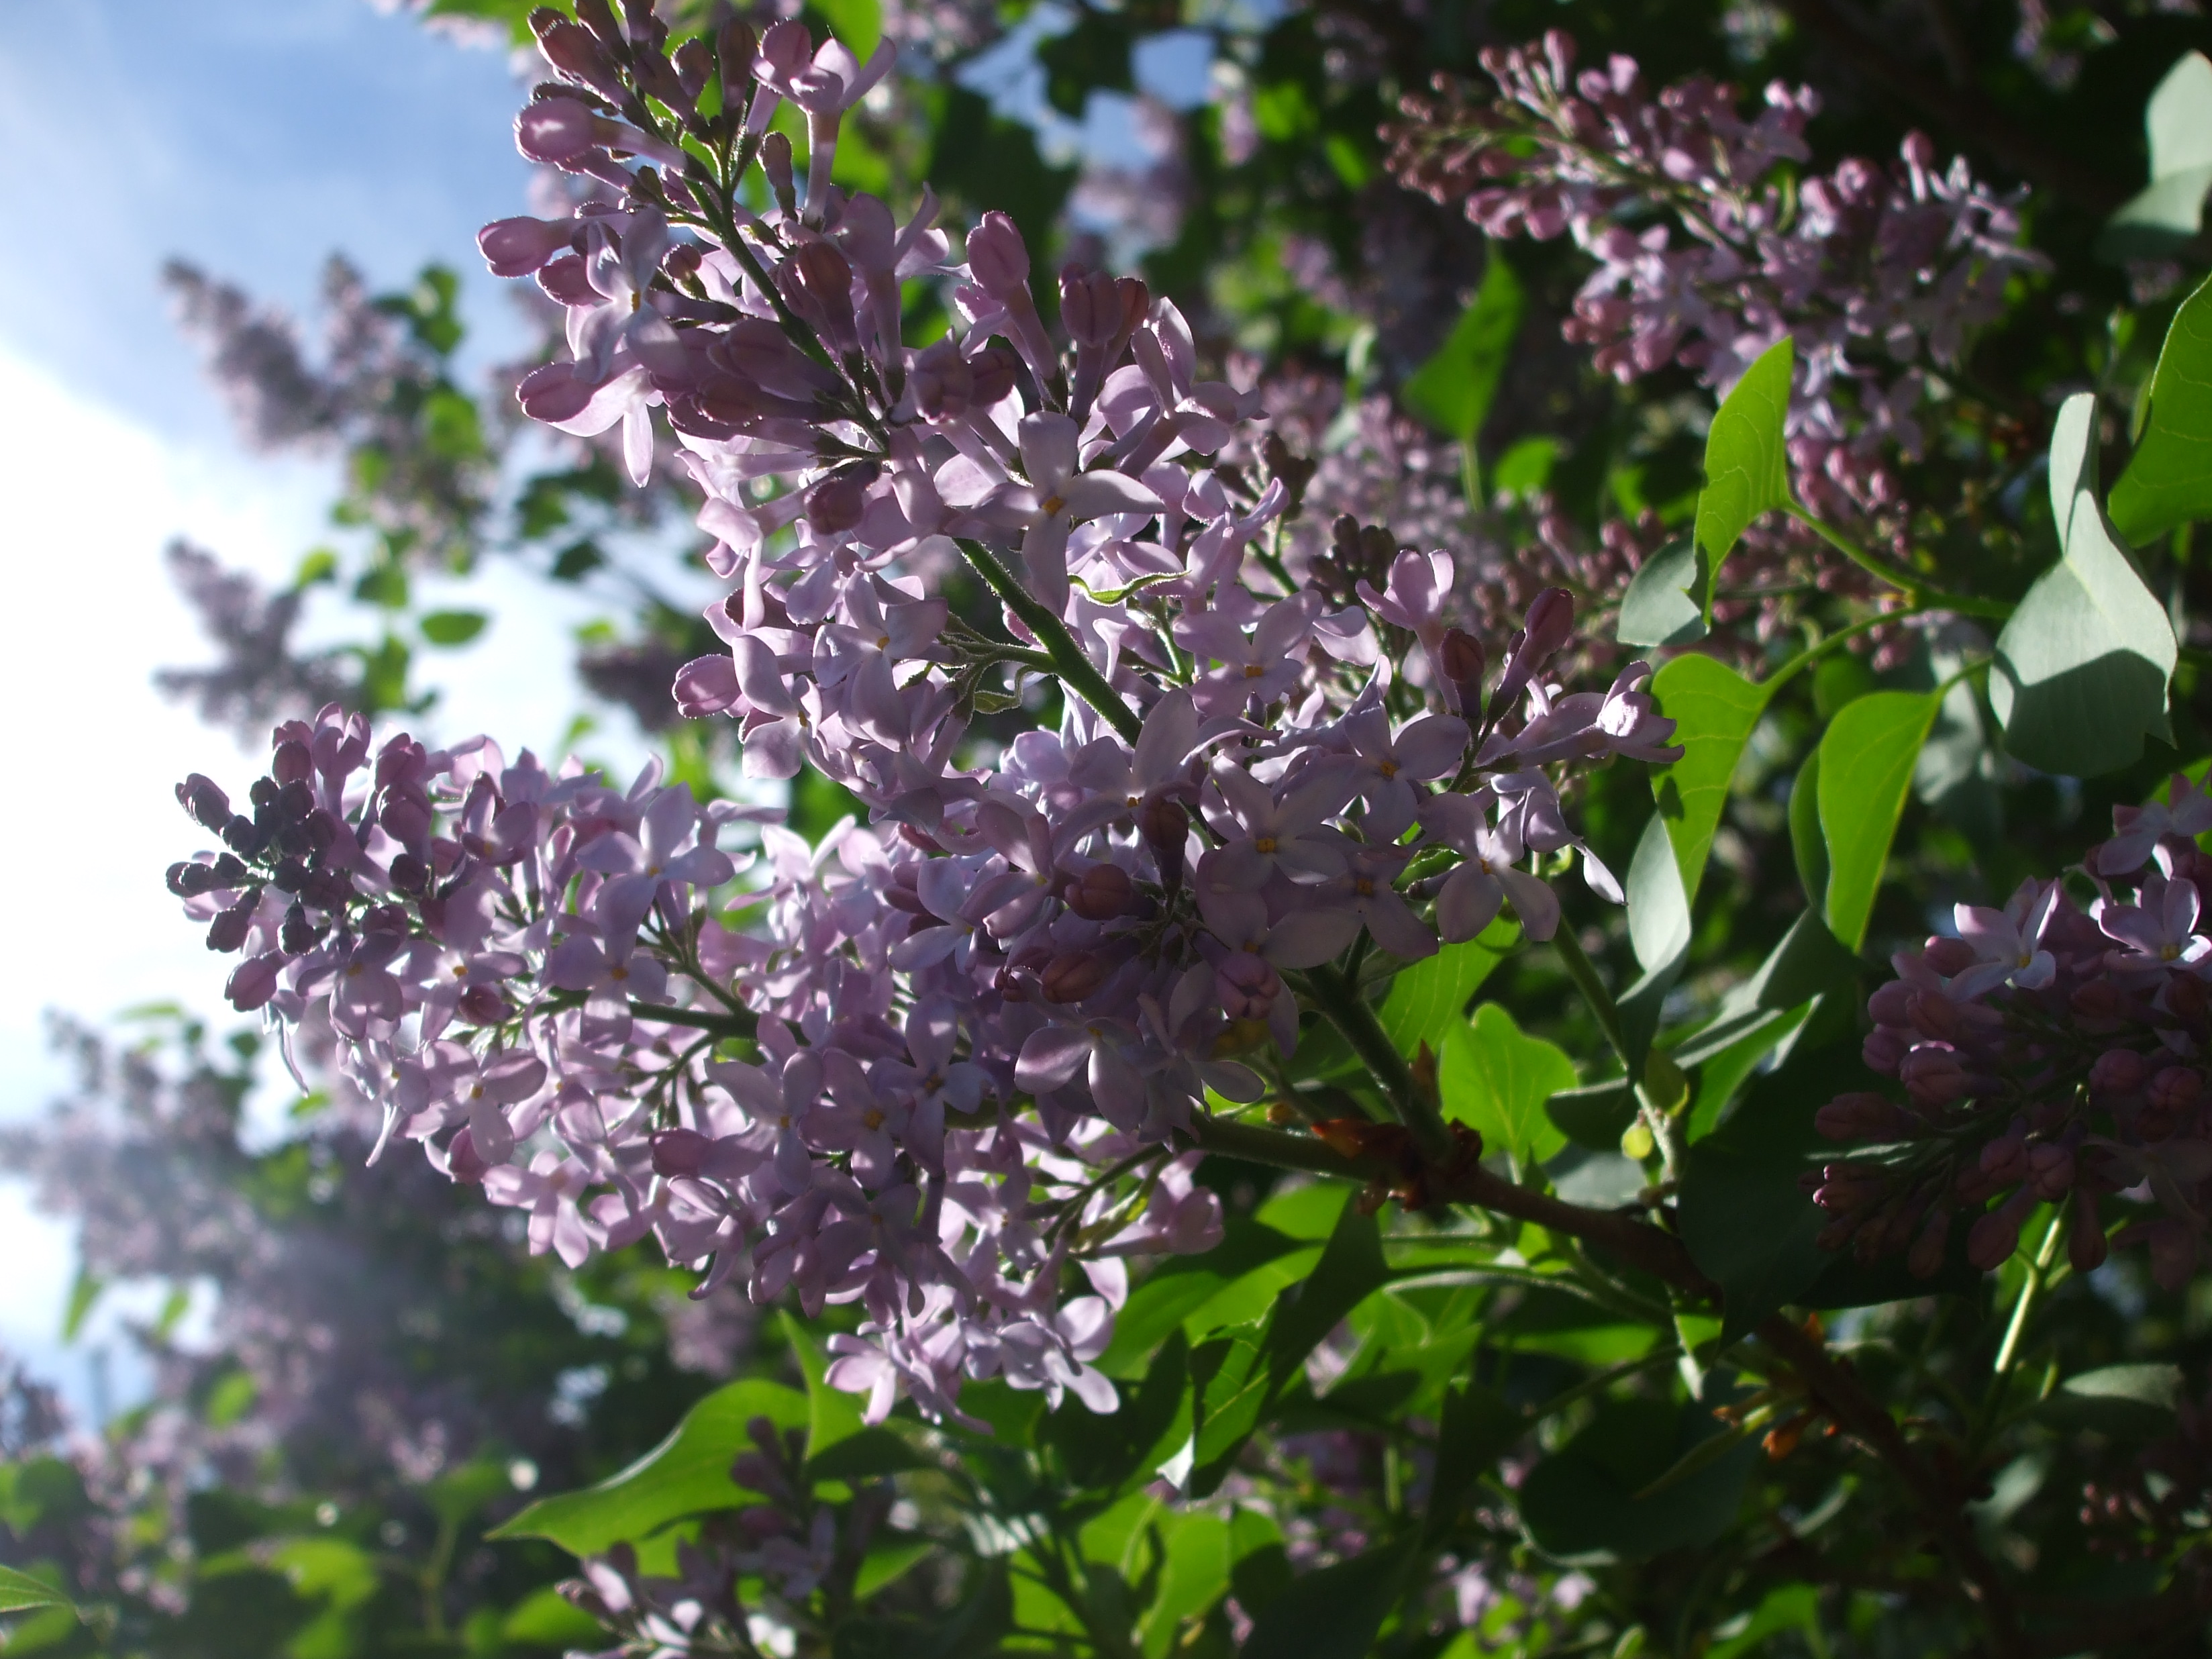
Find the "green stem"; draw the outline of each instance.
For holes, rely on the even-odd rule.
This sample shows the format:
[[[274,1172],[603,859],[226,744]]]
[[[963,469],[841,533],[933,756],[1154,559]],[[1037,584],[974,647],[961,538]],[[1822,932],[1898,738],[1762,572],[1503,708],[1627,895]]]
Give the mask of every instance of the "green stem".
[[[2054,1212],[2037,1254],[2030,1264],[1993,1364],[1993,1376],[1973,1440],[1978,1447],[1987,1436],[2017,1363],[2021,1339],[2063,1231],[2065,1211],[2062,1208]]]
[[[1063,684],[1083,698],[1128,742],[1134,744],[1142,732],[1141,719],[1109,683],[1057,617],[1030,594],[994,553],[975,541],[963,538],[957,542],[963,554],[1043,647]]]
[[[1685,1149],[1673,1118],[1653,1098],[1645,1082],[1643,1066],[1632,1056],[1617,1005],[1601,981],[1594,967],[1563,919],[1552,941],[1562,961],[1622,1062],[1638,1102],[1640,1115],[1661,1154],[1664,1177],[1669,1183],[1679,1182]]]
[[[1917,609],[1938,609],[1998,619],[2009,618],[2014,607],[2008,603],[1955,593],[1929,586],[1906,572],[1897,570],[1875,557],[1871,552],[1793,501],[1782,508],[1788,515],[1798,520],[1862,568],[1887,585],[1905,593]]]
[[[757,1018],[749,1011],[722,1012],[631,1001],[629,1006],[633,1017],[660,1024],[687,1027],[724,1036],[753,1037],[757,1030]]]
[[[1413,1134],[1426,1156],[1439,1164],[1449,1157],[1449,1135],[1434,1106],[1418,1085],[1407,1063],[1354,983],[1330,966],[1323,965],[1310,969],[1305,975],[1310,996],[1343,1035],[1380,1085],[1396,1115]]]
[[[1843,628],[1783,663],[1759,684],[1768,689],[1770,696],[1801,672],[1852,638],[1881,626],[1902,621],[1922,612],[1917,609],[1882,613]]]

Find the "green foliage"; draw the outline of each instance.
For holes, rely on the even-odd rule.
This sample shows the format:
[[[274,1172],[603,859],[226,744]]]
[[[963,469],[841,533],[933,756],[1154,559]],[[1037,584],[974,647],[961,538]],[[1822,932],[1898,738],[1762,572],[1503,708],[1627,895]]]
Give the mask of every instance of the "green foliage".
[[[1400,396],[1408,409],[1462,446],[1468,459],[1470,495],[1480,496],[1473,482],[1474,443],[1490,410],[1520,327],[1526,303],[1524,289],[1497,243],[1490,246],[1481,283],[1444,343],[1402,386]]]
[[[1485,1002],[1472,1019],[1450,1033],[1443,1049],[1439,1073],[1443,1111],[1447,1119],[1465,1123],[1482,1136],[1487,1151],[1508,1152],[1523,1163],[1542,1163],[1565,1146],[1565,1137],[1545,1114],[1545,1104],[1553,1096],[1574,1087],[1577,1080],[1574,1065],[1565,1051],[1549,1042],[1524,1034],[1502,1005]]]
[[[578,1556],[601,1553],[618,1540],[643,1539],[678,1520],[706,1512],[742,1506],[760,1498],[736,1484],[728,1473],[732,1448],[744,1445],[746,1424],[755,1417],[764,1417],[778,1429],[803,1427],[811,1420],[808,1396],[763,1379],[744,1379],[726,1385],[697,1403],[663,1443],[629,1468],[591,1488],[538,1500],[490,1534],[498,1538],[543,1538]]]
[[[2177,659],[2177,645],[2165,609],[2143,583],[2096,498],[2096,407],[2089,394],[2075,394],[2062,409],[2051,441],[2050,484],[2062,556],[2023,598],[1999,636],[1989,694],[2012,756],[2046,771],[2087,777],[2129,765],[2142,754],[2144,737],[2172,742],[2166,688]]]
[[[2134,453],[2113,488],[2108,503],[2112,526],[2128,542],[2139,546],[2185,523],[2212,518],[2212,279],[2207,279],[2183,302],[2168,329],[2149,385],[2145,422]],[[2198,57],[2205,81],[2212,82],[2212,65]],[[2204,109],[2212,110],[2212,87],[2207,87]],[[2212,167],[2207,167],[2207,183],[2212,185]]]
[[[1562,1561],[1589,1565],[1710,1545],[1733,1521],[1750,1474],[1754,1449],[1743,1445],[1659,1491],[1645,1493],[1684,1457],[1723,1432],[1694,1401],[1680,1407],[1655,1398],[1633,1398],[1607,1402],[1586,1427],[1529,1471],[1519,1490],[1523,1522],[1537,1547]]]
[[[32,1575],[0,1565],[0,1614],[49,1607],[74,1610],[74,1604],[63,1591]]]
[[[1918,756],[1941,702],[1936,695],[1881,691],[1855,701],[1839,713],[1820,743],[1817,785],[1818,816],[1827,872],[1823,912],[1829,931],[1853,951],[1864,939]]]
[[[1694,538],[1705,566],[1702,591],[1692,594],[1711,626],[1713,589],[1723,563],[1746,529],[1763,514],[1790,504],[1784,434],[1794,366],[1794,342],[1785,336],[1753,362],[1723,399],[1708,432],[1705,454],[1705,487],[1698,498]]]
[[[2212,185],[2212,62],[2199,50],[2185,52],[2161,80],[2145,108],[2144,125],[2148,144],[2150,183],[2112,215],[2098,238],[2099,256],[2114,261],[2168,258],[2182,251],[2201,228],[2204,200]]]
[[[1747,681],[1741,674],[1711,658],[1692,653],[1670,660],[1654,675],[1650,692],[1662,714],[1677,723],[1673,740],[1685,750],[1681,758],[1653,774],[1654,795],[1674,856],[1686,903],[1693,903],[1700,887],[1710,851],[1742,753],[1767,704],[1772,687]]]
[[[1638,568],[1622,596],[1616,634],[1623,646],[1666,647],[1687,645],[1705,637],[1710,630],[1705,611],[1711,572],[1705,551],[1694,535],[1671,539]],[[1686,656],[1677,661],[1701,660]]]

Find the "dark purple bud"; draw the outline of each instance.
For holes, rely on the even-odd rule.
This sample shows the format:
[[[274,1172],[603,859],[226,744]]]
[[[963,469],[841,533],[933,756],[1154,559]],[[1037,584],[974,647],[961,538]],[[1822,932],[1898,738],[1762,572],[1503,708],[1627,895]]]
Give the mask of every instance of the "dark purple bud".
[[[1881,985],[1869,997],[1868,1006],[1869,1015],[1879,1026],[1902,1027],[1910,1023],[1911,1000],[1916,993],[1903,981],[1892,980]]]
[[[770,131],[763,141],[760,154],[761,163],[780,210],[788,217],[795,217],[797,213],[793,151],[789,138],[781,131]]]
[[[667,1178],[696,1176],[713,1151],[713,1143],[707,1136],[690,1128],[678,1127],[656,1133],[652,1138],[652,1163],[656,1174]]]
[[[2124,1001],[2119,991],[2108,980],[2096,979],[2080,986],[2069,997],[2069,1006],[2076,1014],[2093,1020],[2109,1020],[2118,1017],[2124,1012]]]
[[[2148,1104],[2155,1110],[2178,1115],[2184,1113],[2195,1104],[2202,1091],[2203,1081],[2200,1073],[2192,1069],[2179,1066],[2168,1066],[2160,1070],[2151,1080],[2148,1095]]]
[[[169,866],[166,875],[167,888],[173,896],[187,898],[196,896],[212,889],[217,884],[211,866],[192,861],[180,861]]]
[[[1968,1235],[1967,1260],[1980,1272],[1994,1271],[2015,1253],[2027,1205],[2022,1200],[2029,1195],[2017,1194],[1997,1209],[1985,1213],[1975,1221]]]
[[[2169,981],[2166,988],[2166,1000],[2168,1010],[2176,1017],[2186,1022],[2194,1023],[2203,1018],[2209,1006],[2212,1006],[2212,996],[2203,981],[2191,975],[2185,975]]]
[[[325,931],[310,921],[302,905],[295,903],[288,909],[282,928],[280,942],[284,951],[295,955],[303,954],[313,949]]]
[[[752,26],[734,17],[723,24],[716,34],[714,49],[724,93],[724,109],[733,115],[742,115],[743,103],[751,84],[751,64],[758,50],[758,40]]]
[[[497,1025],[512,1018],[514,1012],[514,1006],[495,988],[487,984],[475,984],[467,988],[459,1000],[459,1006],[463,1015],[471,1022],[480,1026]]]
[[[1957,1100],[1966,1092],[1968,1082],[1955,1051],[1938,1044],[1922,1044],[1905,1054],[1898,1072],[1916,1104],[1924,1108],[1940,1107]]]
[[[237,888],[248,879],[250,872],[246,866],[234,854],[226,852],[217,857],[212,867],[214,878],[212,886],[217,888]]]
[[[1217,967],[1215,982],[1224,1015],[1233,1022],[1265,1018],[1282,989],[1282,984],[1273,968],[1261,958],[1247,951],[1238,951],[1224,958]]]
[[[1999,1187],[2008,1185],[2023,1178],[2027,1172],[2027,1150],[2025,1125],[2016,1121],[2007,1133],[1984,1144],[1978,1156],[1978,1167]]]
[[[1103,273],[1090,272],[1073,262],[1063,268],[1060,276],[1060,319],[1071,338],[1079,345],[1101,349],[1111,343],[1120,330],[1121,307],[1114,279]]]
[[[780,278],[794,308],[837,349],[849,349],[855,340],[851,264],[834,243],[817,239],[804,244],[783,266]]]
[[[2047,1201],[2060,1200],[2073,1186],[2076,1168],[2072,1152],[2065,1146],[2045,1142],[2029,1148],[2027,1158],[2027,1182],[2038,1196]]]
[[[1892,1076],[1897,1075],[1907,1048],[1907,1039],[1897,1031],[1886,1028],[1879,1028],[1866,1037],[1863,1043],[1863,1060],[1869,1069],[1880,1074]]]
[[[311,850],[319,856],[326,851],[337,839],[341,827],[335,816],[319,808],[303,820],[302,828]]]
[[[2084,1188],[2075,1191],[2068,1245],[2069,1263],[2076,1273],[2087,1273],[2103,1265],[2110,1250],[2099,1213],[2098,1195]]]
[[[456,1133],[447,1145],[447,1174],[457,1183],[481,1183],[492,1167],[478,1153],[470,1130],[465,1127]]]
[[[1013,389],[1017,377],[1018,359],[1010,350],[993,346],[977,353],[967,364],[972,379],[969,396],[973,407],[988,408],[1003,400]]]
[[[1534,666],[1540,666],[1566,644],[1572,635],[1575,619],[1573,597],[1564,588],[1553,587],[1544,590],[1531,605],[1526,617],[1523,653]]]
[[[390,866],[389,875],[393,885],[401,891],[411,894],[421,894],[428,885],[430,872],[425,861],[413,854],[403,853],[394,857]]]
[[[1481,708],[1481,684],[1486,672],[1486,653],[1479,639],[1455,626],[1446,632],[1440,647],[1439,663],[1443,675],[1456,696],[1458,708],[1471,714]]]
[[[1956,1005],[1940,994],[1917,992],[1909,1000],[1909,1023],[1923,1036],[1944,1042],[1956,1042],[1960,1036],[1965,1023]]]
[[[1043,997],[1048,1001],[1063,1004],[1079,1002],[1093,994],[1104,983],[1110,971],[1108,962],[1096,951],[1076,951],[1061,952],[1048,960],[1040,975]]]
[[[248,935],[258,902],[258,896],[250,895],[218,915],[210,924],[206,937],[207,949],[221,953],[234,951],[242,947]]]
[[[261,833],[252,820],[242,815],[234,814],[223,826],[222,832],[224,842],[234,852],[245,857],[253,856],[259,849],[261,843]]]
[[[969,274],[976,284],[1003,302],[1018,291],[1025,291],[1030,272],[1030,258],[1019,231],[1006,213],[995,210],[987,212],[965,240]]]
[[[312,755],[307,744],[295,738],[289,738],[276,745],[272,758],[270,773],[280,783],[305,782],[311,779],[313,769]]]
[[[1841,1094],[1817,1110],[1814,1121],[1816,1131],[1825,1138],[1838,1141],[1889,1139],[1909,1132],[1911,1121],[1899,1107],[1881,1095],[1869,1091]]]
[[[817,535],[831,536],[852,530],[860,523],[868,504],[867,484],[864,480],[850,474],[834,474],[813,486],[805,495],[805,514],[809,526]]]
[[[2092,1090],[2107,1093],[2130,1093],[2141,1086],[2148,1074],[2148,1066],[2141,1054],[2130,1049],[2115,1048],[2100,1054],[2091,1068],[2088,1080]]]
[[[281,891],[289,894],[298,894],[307,883],[309,874],[305,866],[295,858],[287,858],[279,862],[270,877],[271,884]]]
[[[335,912],[343,908],[355,895],[351,877],[341,871],[325,869],[314,872],[301,892],[301,898],[307,902],[325,912]]]
[[[249,787],[249,801],[256,810],[257,818],[261,811],[273,805],[278,791],[278,785],[273,778],[265,775],[255,779]]]
[[[234,1009],[240,1012],[250,1012],[264,1006],[274,994],[283,960],[281,956],[273,953],[262,955],[242,963],[230,974],[224,994]]]
[[[1977,958],[1972,946],[1962,939],[1948,938],[1929,938],[1923,953],[1923,961],[1931,970],[1945,978],[1952,977],[1974,964]]]
[[[222,789],[204,775],[194,772],[175,787],[176,797],[190,817],[205,829],[220,834],[231,817],[228,798]]]
[[[1941,1269],[1950,1229],[1951,1213],[1948,1210],[1938,1208],[1930,1212],[1906,1255],[1907,1271],[1917,1279],[1932,1278]]]
[[[1863,1210],[1880,1200],[1887,1192],[1887,1185],[1880,1175],[1848,1164],[1833,1164],[1824,1166],[1820,1173],[1820,1182],[1813,1195],[1814,1204],[1832,1212],[1850,1212]]]
[[[287,823],[295,823],[304,820],[315,810],[312,791],[305,782],[297,780],[283,784],[279,789],[274,805],[279,820]]]
[[[1072,911],[1086,920],[1104,922],[1127,913],[1134,897],[1134,885],[1127,872],[1116,865],[1103,863],[1091,866],[1068,884],[1065,899]]]
[[[1139,808],[1138,826],[1142,837],[1153,854],[1164,889],[1171,896],[1179,890],[1183,878],[1189,821],[1188,811],[1180,802],[1167,797],[1148,798]]]

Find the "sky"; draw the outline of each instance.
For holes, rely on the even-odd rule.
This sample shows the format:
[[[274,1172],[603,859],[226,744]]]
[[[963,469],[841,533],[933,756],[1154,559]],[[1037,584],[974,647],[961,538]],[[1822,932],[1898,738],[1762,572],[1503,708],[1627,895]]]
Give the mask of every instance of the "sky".
[[[163,261],[179,256],[310,319],[323,261],[343,251],[379,289],[397,288],[431,259],[461,270],[465,368],[496,360],[525,337],[472,250],[480,224],[526,209],[526,170],[509,137],[519,85],[505,50],[464,46],[361,0],[0,0],[0,216],[16,233],[0,243],[0,542],[15,630],[0,658],[0,705],[16,712],[7,741],[19,792],[0,845],[10,869],[13,951],[0,957],[0,1121],[36,1115],[68,1082],[45,1036],[48,1010],[99,1024],[148,1001],[175,1002],[231,1028],[219,994],[224,973],[160,888],[161,870],[201,844],[170,792],[189,769],[242,783],[260,764],[154,691],[150,673],[206,654],[161,568],[162,548],[180,535],[264,577],[283,580],[327,532],[331,463],[248,453],[171,318],[157,279]],[[157,1285],[111,1297],[73,1346],[58,1339],[73,1268],[70,1236],[0,1171],[0,1346],[59,1385],[80,1413],[125,1405],[144,1389],[116,1321],[159,1305]],[[594,611],[588,595],[560,596],[494,562],[463,601],[495,617],[478,647],[432,665],[447,738],[480,729],[550,750],[575,707],[566,686],[547,697],[545,665],[570,659],[570,631]],[[1100,96],[1079,124],[1051,114],[1025,38],[978,66],[970,82],[1059,149],[1124,163],[1137,158],[1128,99]],[[1207,95],[1207,37],[1183,31],[1138,55],[1139,88],[1180,108]],[[592,747],[618,763],[632,757],[612,734]]]

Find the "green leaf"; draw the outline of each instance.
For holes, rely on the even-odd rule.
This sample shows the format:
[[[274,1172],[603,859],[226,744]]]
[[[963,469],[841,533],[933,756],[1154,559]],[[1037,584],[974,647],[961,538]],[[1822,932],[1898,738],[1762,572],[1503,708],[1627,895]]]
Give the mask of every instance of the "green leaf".
[[[1730,1633],[1705,1650],[1705,1659],[1729,1659],[1771,1650],[1764,1645],[1773,1637],[1789,1632],[1806,1632],[1806,1650],[1817,1655],[1826,1650],[1820,1638],[1820,1587],[1811,1583],[1794,1583],[1770,1589],[1738,1629],[1733,1619],[1726,1626]]]
[[[1631,943],[1638,963],[1649,974],[1661,971],[1669,964],[1678,964],[1688,949],[1692,932],[1689,898],[1663,809],[1649,818],[1632,859],[1625,886]]]
[[[2212,278],[2209,278],[2184,301],[2170,325],[2149,385],[2148,414],[2142,438],[2111,493],[2108,506],[2112,525],[2130,543],[2139,546],[2185,522],[2212,518]],[[2207,102],[2207,121],[2212,123],[2212,101]]]
[[[1425,1532],[1431,1540],[1447,1535],[1456,1524],[1466,1496],[1519,1437],[1528,1425],[1521,1413],[1493,1390],[1471,1382],[1446,1395],[1440,1419],[1437,1455]]]
[[[800,1362],[808,1405],[806,1455],[810,1462],[839,1443],[863,1432],[863,1424],[859,1397],[830,1387],[826,1381],[828,1360],[809,1331],[786,1309],[779,1314],[786,1339]]]
[[[1189,1369],[1189,1348],[1182,1332],[1174,1330],[1132,1388],[1126,1388],[1118,1410],[1103,1415],[1080,1409],[1054,1412],[1041,1429],[1041,1437],[1057,1452],[1070,1482],[1086,1492],[1117,1492],[1132,1485],[1150,1480],[1156,1468],[1175,1447],[1167,1443],[1182,1415],[1182,1434],[1175,1436],[1175,1446],[1188,1437],[1192,1420],[1184,1407]]]
[[[1717,586],[1723,562],[1746,529],[1762,514],[1790,502],[1784,433],[1789,407],[1794,362],[1794,342],[1786,337],[1771,347],[1747,369],[1719,407],[1707,436],[1705,459],[1706,484],[1698,499],[1694,537],[1711,575],[1703,604],[1706,623],[1711,622],[1711,587]]]
[[[1296,1577],[1259,1612],[1251,1632],[1239,1653],[1239,1659],[1365,1659],[1386,1618],[1395,1607],[1419,1559],[1418,1540],[1408,1536],[1335,1565]]]
[[[1637,569],[1622,597],[1615,634],[1620,644],[1641,647],[1668,647],[1686,645],[1705,637],[1711,630],[1707,621],[1709,568],[1705,556],[1694,538],[1683,536],[1666,543]],[[1677,661],[1708,660],[1701,658],[1683,658]]]
[[[1473,442],[1486,417],[1516,336],[1526,304],[1523,288],[1496,241],[1490,244],[1482,283],[1442,346],[1403,383],[1400,396],[1406,407],[1442,433],[1466,444]]]
[[[862,1427],[851,1435],[837,1439],[819,1454],[808,1456],[805,1472],[810,1481],[856,1482],[933,1466],[898,1433],[886,1427]],[[1067,1413],[1070,1417],[1089,1413]]]
[[[1589,1425],[1528,1473],[1517,1494],[1522,1521],[1538,1547],[1563,1562],[1595,1564],[1710,1545],[1735,1518],[1756,1453],[1743,1444],[1653,1497],[1638,1498],[1682,1458],[1717,1434],[1719,1425],[1694,1401],[1680,1409],[1665,1400],[1641,1397],[1606,1401]]]
[[[1825,918],[1834,938],[1855,953],[1863,940],[1920,750],[1941,702],[1934,693],[1873,693],[1851,703],[1832,722],[1819,747],[1818,815],[1829,869],[1825,903]]]
[[[106,1280],[80,1262],[72,1282],[61,1328],[61,1338],[65,1342],[73,1342],[76,1340],[92,1310],[106,1288]]]
[[[509,1644],[568,1650],[584,1647],[605,1636],[605,1628],[549,1584],[532,1593],[510,1610],[499,1627],[501,1638]]]
[[[442,611],[426,614],[420,619],[420,626],[426,641],[434,645],[451,647],[465,644],[481,634],[489,620],[484,613],[462,611]]]
[[[0,1613],[13,1613],[43,1607],[58,1607],[76,1611],[75,1604],[58,1589],[25,1572],[0,1565]]]
[[[2183,1394],[2183,1376],[2179,1368],[2172,1364],[2137,1364],[2107,1367],[2069,1376],[2039,1406],[2037,1414],[2064,1426],[2087,1428],[2129,1440],[2148,1440],[2172,1431],[2176,1421],[2176,1407]]]
[[[593,1487],[538,1499],[489,1535],[495,1538],[541,1537],[580,1557],[604,1553],[617,1541],[638,1540],[684,1516],[763,1501],[759,1495],[737,1485],[728,1474],[733,1457],[750,1445],[746,1425],[756,1416],[765,1417],[780,1430],[799,1429],[810,1422],[807,1395],[765,1380],[748,1379],[729,1384],[698,1401],[663,1443],[625,1469]]]
[[[1666,664],[1654,675],[1650,691],[1662,714],[1676,722],[1674,741],[1683,748],[1683,757],[1654,774],[1653,792],[1677,861],[1686,904],[1694,902],[1738,763],[1772,695],[1771,685],[1751,682],[1724,664],[1701,654],[1687,654]]]
[[[1999,636],[1988,693],[2013,757],[2046,772],[2086,777],[2131,764],[2141,755],[2145,734],[2171,743],[2166,692],[2179,653],[2166,611],[2142,582],[2095,499],[2096,406],[2093,393],[2078,393],[2067,400],[2053,426],[2049,480],[2063,556],[2031,586]]]
[[[1820,832],[1818,802],[1819,752],[1817,747],[1807,757],[1794,780],[1788,801],[1788,826],[1794,860],[1809,908],[1824,911],[1830,871],[1826,844]]]
[[[210,1389],[203,1412],[209,1426],[221,1429],[238,1421],[252,1405],[258,1395],[258,1384],[252,1373],[240,1368],[226,1372]]]
[[[2112,215],[2100,235],[2095,249],[2100,258],[2112,263],[2173,257],[2199,232],[2205,195],[2212,186],[2212,61],[2193,50],[2182,55],[2154,91],[2145,108],[2145,125],[2150,158],[2150,185]]]
[[[1115,1335],[1108,1349],[1095,1364],[1109,1376],[1126,1377],[1146,1367],[1156,1346],[1183,1323],[1184,1320],[1249,1272],[1300,1248],[1300,1242],[1255,1221],[1237,1218],[1229,1222],[1223,1243],[1202,1255],[1174,1258],[1157,1268],[1137,1287],[1116,1319]]]
[[[1578,1080],[1573,1062],[1561,1048],[1542,1039],[1524,1035],[1502,1005],[1488,1002],[1446,1037],[1439,1069],[1440,1091],[1444,1117],[1467,1124],[1482,1136],[1486,1149],[1509,1152],[1522,1163],[1541,1163],[1565,1145],[1565,1136],[1545,1113],[1546,1103],[1553,1095],[1575,1087]]]
[[[833,35],[865,64],[882,38],[879,0],[810,0],[829,24]]]
[[[1674,1059],[1684,1066],[1709,1060],[1758,1030],[1771,1030],[1778,1041],[1782,1018],[1818,995],[1848,983],[1858,969],[1857,958],[1836,939],[1816,912],[1808,908],[1796,919],[1752,978],[1729,991],[1712,1020],[1677,1048]]]
[[[1464,1021],[1468,1006],[1493,969],[1519,943],[1519,930],[1512,921],[1500,917],[1474,939],[1442,946],[1436,954],[1400,972],[1377,1013],[1378,1020],[1400,1051],[1411,1059],[1425,1042],[1433,1052],[1440,1050],[1449,1032]]]
[[[854,1601],[864,1601],[939,1551],[940,1547],[932,1539],[917,1539],[908,1541],[879,1542],[869,1550],[854,1580]]]

